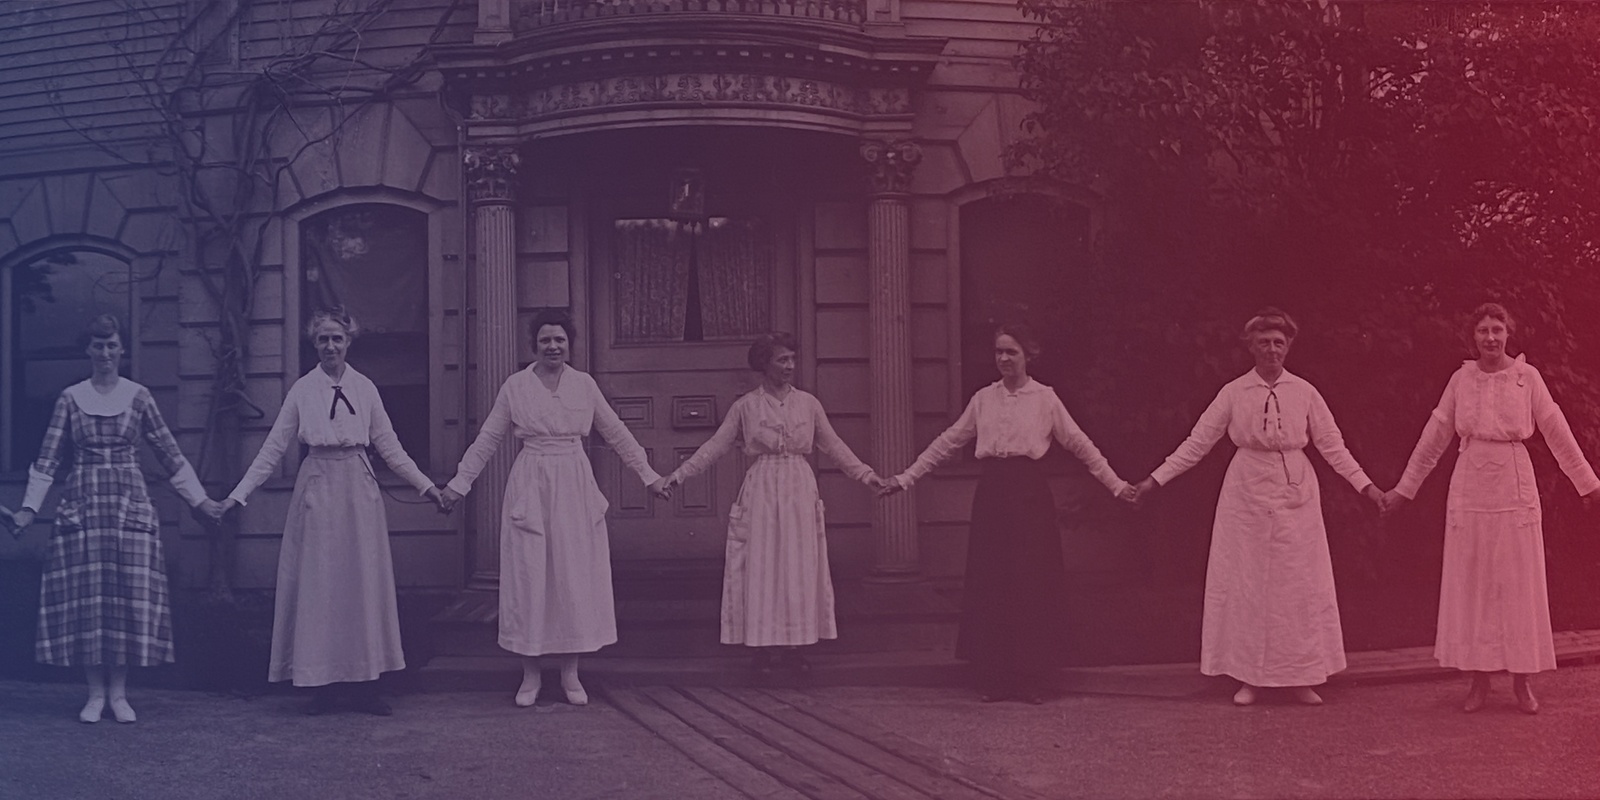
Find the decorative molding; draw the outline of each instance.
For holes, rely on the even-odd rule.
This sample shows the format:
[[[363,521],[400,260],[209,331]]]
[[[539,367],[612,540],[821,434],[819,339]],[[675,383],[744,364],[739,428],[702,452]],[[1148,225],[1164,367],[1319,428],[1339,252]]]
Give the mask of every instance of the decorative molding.
[[[833,23],[852,28],[859,27],[866,19],[866,0],[682,0],[673,4],[656,0],[517,0],[515,7],[516,28],[524,32],[571,22],[608,18],[631,18],[689,14],[740,17],[756,16],[775,17],[788,21],[798,19]],[[879,0],[880,4],[892,2],[897,4],[899,0]]]
[[[914,168],[920,163],[922,156],[921,148],[912,140],[886,140],[868,139],[861,143],[859,153],[871,168],[870,179],[872,192],[879,195],[888,194],[902,194],[907,193]]]
[[[863,117],[902,115],[912,113],[910,91],[903,87],[862,87],[826,80],[747,73],[719,72],[685,72],[656,75],[630,75],[559,83],[537,88],[516,96],[501,94],[479,94],[471,96],[471,118],[484,121],[536,120],[543,117],[591,109],[613,110],[632,106],[683,103],[705,106],[749,107],[754,106],[779,106],[802,110],[822,110]]]
[[[463,160],[467,175],[469,199],[475,203],[509,203],[515,199],[516,172],[520,166],[520,156],[514,146],[466,147]]]

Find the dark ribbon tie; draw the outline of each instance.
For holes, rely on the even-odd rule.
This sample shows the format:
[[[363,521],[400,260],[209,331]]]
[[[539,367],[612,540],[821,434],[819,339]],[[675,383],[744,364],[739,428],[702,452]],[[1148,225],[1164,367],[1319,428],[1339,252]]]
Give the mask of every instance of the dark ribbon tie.
[[[332,421],[335,417],[339,402],[343,402],[352,417],[355,413],[353,406],[338,384],[333,386],[334,394],[333,399],[330,405],[329,418]]]

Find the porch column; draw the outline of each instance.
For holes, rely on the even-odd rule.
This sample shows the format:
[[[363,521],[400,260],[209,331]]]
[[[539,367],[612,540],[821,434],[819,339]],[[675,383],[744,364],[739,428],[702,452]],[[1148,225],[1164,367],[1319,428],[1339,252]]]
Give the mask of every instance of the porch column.
[[[514,147],[468,147],[464,156],[473,220],[476,318],[468,342],[469,359],[475,363],[472,409],[480,425],[487,418],[502,382],[515,371],[518,340],[515,282],[516,231],[514,206],[515,180],[520,159]],[[500,510],[506,482],[516,453],[515,442],[504,442],[475,482],[471,495],[474,530],[471,553],[473,572],[467,588],[493,591],[498,587]]]
[[[871,376],[872,464],[887,475],[906,468],[916,455],[913,445],[912,365],[910,347],[910,248],[908,186],[912,171],[922,156],[919,146],[908,140],[865,140],[859,151],[870,167],[871,189],[868,212],[869,352]],[[874,527],[878,539],[872,576],[879,580],[914,580],[920,577],[918,533],[915,507],[910,493],[901,493],[874,504]]]

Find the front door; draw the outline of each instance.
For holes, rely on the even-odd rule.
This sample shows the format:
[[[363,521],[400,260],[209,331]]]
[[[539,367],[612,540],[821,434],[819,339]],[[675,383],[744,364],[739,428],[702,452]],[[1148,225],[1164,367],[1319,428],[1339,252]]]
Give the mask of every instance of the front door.
[[[588,203],[592,375],[663,475],[687,457],[712,435],[735,399],[756,386],[758,378],[748,369],[746,352],[754,335],[773,330],[795,330],[795,215],[774,198],[749,198],[736,204],[715,204],[673,217],[669,192],[614,192]],[[612,504],[608,522],[614,556],[620,560],[715,560],[724,554],[726,514],[739,488],[746,462],[737,449],[677,490],[669,501],[656,500],[609,448],[597,447],[593,453],[598,482]]]

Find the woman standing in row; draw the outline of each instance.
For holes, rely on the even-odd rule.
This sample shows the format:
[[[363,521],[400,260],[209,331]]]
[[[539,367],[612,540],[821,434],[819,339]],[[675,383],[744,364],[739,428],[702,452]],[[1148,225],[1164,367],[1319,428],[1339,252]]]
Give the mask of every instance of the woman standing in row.
[[[1070,416],[1053,389],[1029,378],[1028,365],[1041,353],[1037,340],[1022,326],[1002,326],[994,335],[994,357],[1000,380],[977,391],[958,420],[931,443],[909,468],[889,481],[884,493],[904,490],[974,440],[982,472],[973,501],[956,657],[974,664],[981,699],[986,702],[1010,698],[1042,703],[1052,672],[1064,662],[1067,645],[1064,630],[1066,576],[1054,502],[1040,460],[1054,439],[1077,457],[1102,484],[1119,497],[1131,497],[1132,488],[1120,478]]]
[[[86,354],[91,364],[91,377],[64,390],[58,398],[37,459],[31,467],[24,500],[12,519],[19,529],[31,525],[68,450],[75,461],[60,495],[42,581],[36,657],[40,663],[84,669],[90,695],[78,718],[84,723],[98,723],[108,703],[117,722],[132,723],[138,719],[125,694],[129,666],[148,667],[173,661],[173,639],[168,586],[157,517],[138,464],[136,446],[141,437],[150,444],[184,501],[211,514],[215,511],[191,465],[181,453],[147,388],[118,375],[124,350],[120,324],[115,316],[101,315],[88,326]]]
[[[884,482],[838,437],[816,397],[793,386],[798,346],[792,334],[774,333],[759,337],[748,350],[748,366],[761,376],[761,385],[734,402],[716,433],[667,478],[667,489],[703,471],[742,442],[742,452],[752,460],[729,516],[721,612],[721,642],[755,648],[753,668],[763,672],[779,664],[804,673],[810,667],[798,648],[837,637],[833,591],[827,554],[824,508],[808,458],[814,448],[828,455],[850,478],[880,489]]]
[[[1525,442],[1538,429],[1561,468],[1582,496],[1600,497],[1600,479],[1585,459],[1568,424],[1540,374],[1522,355],[1512,359],[1506,348],[1516,324],[1503,306],[1490,302],[1473,311],[1470,329],[1479,357],[1467,361],[1452,375],[1414,450],[1400,482],[1387,496],[1389,510],[1413,498],[1453,438],[1460,436],[1460,453],[1449,486],[1435,655],[1441,665],[1473,673],[1463,710],[1471,714],[1485,705],[1492,672],[1510,671],[1519,710],[1532,715],[1541,708],[1528,683],[1531,674],[1557,667],[1547,597],[1541,504]]]
[[[566,364],[577,333],[570,318],[561,312],[541,312],[529,325],[536,357],[531,365],[508,378],[444,492],[443,506],[449,510],[467,493],[497,448],[511,436],[519,449],[507,481],[500,522],[499,646],[522,656],[523,679],[513,701],[522,708],[534,705],[541,689],[540,655],[560,655],[562,693],[570,704],[585,705],[589,700],[578,674],[579,654],[593,652],[617,640],[606,515],[609,504],[597,486],[583,440],[595,428],[643,483],[660,495],[665,482],[650,466],[647,455],[606,400],[592,377]]]
[[[289,447],[297,441],[308,446],[310,452],[300,466],[284,527],[278,565],[268,681],[291,681],[294,686],[316,689],[306,713],[323,714],[334,706],[336,685],[350,685],[358,709],[387,717],[393,710],[379,694],[378,679],[382,673],[404,669],[388,528],[382,494],[365,448],[371,444],[396,474],[424,495],[440,502],[440,492],[405,452],[395,433],[375,384],[346,362],[347,351],[360,330],[355,320],[341,311],[317,310],[305,329],[319,358],[319,365],[295,382],[286,395],[273,427],[243,478],[219,507],[217,516],[244,502],[275,470]]]
[[[1232,701],[1240,706],[1254,704],[1260,687],[1289,687],[1299,702],[1315,706],[1323,701],[1313,688],[1346,666],[1333,572],[1321,508],[1319,482],[1304,449],[1313,444],[1335,471],[1379,507],[1383,496],[1349,452],[1327,404],[1313,385],[1283,368],[1299,327],[1285,312],[1269,307],[1248,321],[1242,335],[1255,361],[1254,369],[1224,386],[1177,450],[1135,489],[1134,502],[1196,465],[1225,434],[1238,448],[1228,467],[1216,508],[1207,573],[1202,630],[1201,669],[1205,675],[1228,675],[1242,682]]]

